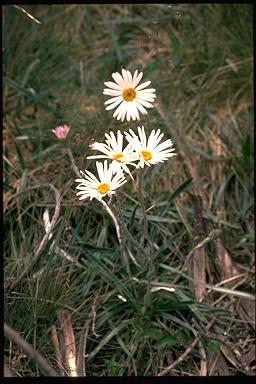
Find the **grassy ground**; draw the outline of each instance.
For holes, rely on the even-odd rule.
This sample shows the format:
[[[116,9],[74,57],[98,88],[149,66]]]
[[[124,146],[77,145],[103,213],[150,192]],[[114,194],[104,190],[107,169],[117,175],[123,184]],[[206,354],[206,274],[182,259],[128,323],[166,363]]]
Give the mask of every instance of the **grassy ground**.
[[[61,353],[65,346],[65,332],[71,334],[73,328],[76,351],[82,361],[79,373],[87,376],[228,375],[248,375],[255,372],[255,337],[254,266],[253,166],[252,41],[252,5],[240,4],[160,4],[68,5],[29,5],[23,6],[40,24],[14,6],[3,6],[3,84],[4,124],[3,128],[4,182],[5,321],[49,361],[59,373],[52,331],[58,331]],[[66,148],[52,135],[51,128],[64,123],[71,125],[69,143],[78,169],[94,169],[94,162],[85,158],[92,154],[88,146],[92,139],[102,141],[105,131],[138,127],[138,123],[118,122],[104,108],[103,81],[109,81],[112,73],[123,67],[130,70],[141,69],[157,91],[157,104],[141,122],[147,129],[159,128],[174,141],[178,155],[167,162],[147,169],[143,177],[142,186],[151,247],[143,230],[144,212],[135,183],[127,183],[111,201],[122,223],[124,249],[120,251],[112,219],[98,202],[79,201],[75,195],[75,174]],[[5,361],[14,376],[42,376],[35,363],[27,359],[19,347],[5,338]],[[54,191],[46,183],[54,185],[62,195],[60,212],[52,237],[45,245],[36,261],[25,276],[15,285],[16,280],[29,264],[45,234],[43,216],[47,207],[51,218],[56,207]],[[71,318],[71,326],[61,320],[62,310]],[[149,288],[169,287],[149,293]],[[204,246],[194,249],[197,244],[205,240]]]

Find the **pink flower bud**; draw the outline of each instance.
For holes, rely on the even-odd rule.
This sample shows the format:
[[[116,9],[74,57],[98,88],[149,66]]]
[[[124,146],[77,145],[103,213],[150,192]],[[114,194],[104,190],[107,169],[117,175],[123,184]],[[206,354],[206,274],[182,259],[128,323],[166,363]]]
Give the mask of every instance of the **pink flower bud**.
[[[56,127],[53,131],[52,129],[52,131],[58,139],[62,140],[66,138],[69,132],[70,128],[70,126],[69,126],[65,124],[66,125]]]

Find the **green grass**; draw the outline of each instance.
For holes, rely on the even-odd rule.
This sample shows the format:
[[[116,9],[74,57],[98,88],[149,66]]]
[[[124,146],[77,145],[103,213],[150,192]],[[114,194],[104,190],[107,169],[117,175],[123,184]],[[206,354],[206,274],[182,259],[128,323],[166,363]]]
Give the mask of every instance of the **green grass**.
[[[52,217],[55,205],[54,194],[48,188],[41,188],[13,197],[18,192],[35,184],[52,183],[62,194],[61,212],[53,236],[28,274],[14,289],[5,291],[5,321],[17,331],[57,368],[50,330],[53,324],[57,325],[57,311],[64,308],[70,310],[77,348],[80,342],[80,332],[94,305],[96,310],[95,326],[96,336],[91,321],[88,333],[85,359],[87,376],[155,376],[179,357],[195,339],[195,332],[191,326],[192,318],[203,328],[216,316],[211,332],[219,335],[226,332],[232,347],[238,349],[249,367],[248,353],[254,348],[252,320],[254,302],[250,299],[254,292],[253,266],[254,250],[253,104],[252,97],[253,60],[252,35],[252,4],[175,4],[144,4],[84,5],[24,5],[25,9],[43,24],[38,24],[12,5],[3,6],[3,85],[4,119],[3,126],[5,235],[4,240],[5,264],[4,276],[7,284],[22,273],[44,235],[43,213],[47,207]],[[149,234],[153,247],[149,258],[149,244],[142,237],[143,215],[134,183],[129,182],[113,197],[112,204],[118,210],[118,198],[121,211],[119,215],[134,240],[124,231],[124,241],[128,262],[123,260],[112,219],[98,202],[79,201],[75,195],[75,177],[66,150],[50,131],[56,126],[65,123],[72,125],[68,141],[79,169],[94,169],[94,161],[85,159],[91,153],[89,144],[92,139],[101,141],[108,130],[136,128],[138,123],[120,122],[112,118],[111,112],[104,109],[103,83],[122,68],[143,70],[146,81],[150,79],[163,108],[165,119],[154,108],[139,122],[147,129],[159,128],[174,141],[178,154],[166,163],[146,169],[142,182]],[[217,210],[222,210],[220,226],[223,243],[244,275],[238,287],[228,285],[220,286],[247,293],[251,307],[246,318],[242,311],[241,296],[227,294],[216,308],[214,304],[225,292],[211,291],[202,303],[197,302],[190,285],[187,271],[180,272],[188,255],[194,247],[194,186],[198,181],[207,201],[207,208],[203,213],[205,228],[204,238],[218,226]],[[23,357],[21,350],[5,338],[5,356],[13,375],[37,377],[41,375],[36,364]],[[214,354],[223,361],[229,375],[245,375],[245,371],[228,360],[220,349],[221,343],[202,339],[208,375]],[[200,375],[202,352],[197,345],[186,358],[171,371],[169,375]],[[207,283],[213,285],[222,281],[211,239],[205,246]],[[176,291],[158,290],[147,299],[147,283],[148,279],[170,285],[176,280]],[[186,158],[191,159],[200,179],[190,181],[186,171]],[[73,262],[56,253],[51,246],[52,240],[73,258]],[[223,374],[223,365],[218,362],[211,375]],[[180,153],[180,147],[185,143],[185,156]]]

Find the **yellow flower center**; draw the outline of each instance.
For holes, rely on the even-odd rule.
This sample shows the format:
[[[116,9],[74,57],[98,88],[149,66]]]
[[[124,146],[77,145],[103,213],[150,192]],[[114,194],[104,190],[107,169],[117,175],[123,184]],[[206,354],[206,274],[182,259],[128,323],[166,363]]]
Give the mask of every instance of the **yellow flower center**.
[[[152,157],[152,156],[151,152],[150,152],[146,150],[143,150],[140,152],[141,158],[142,156],[145,161],[149,161]]]
[[[133,101],[136,97],[136,91],[132,88],[126,88],[123,92],[123,99],[128,102],[131,101]]]
[[[123,154],[121,153],[117,153],[113,156],[113,160],[115,160],[119,162],[123,162],[122,157],[123,159]]]
[[[106,194],[110,189],[109,185],[107,183],[103,183],[99,185],[97,189],[99,193],[104,194]]]

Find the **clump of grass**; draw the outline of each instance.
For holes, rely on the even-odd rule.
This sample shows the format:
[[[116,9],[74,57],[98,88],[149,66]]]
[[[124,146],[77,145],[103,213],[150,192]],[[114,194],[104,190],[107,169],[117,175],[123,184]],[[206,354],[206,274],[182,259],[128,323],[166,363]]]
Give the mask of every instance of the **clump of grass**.
[[[77,347],[81,342],[81,328],[90,320],[86,342],[85,363],[87,376],[158,375],[187,351],[187,356],[165,374],[170,375],[238,375],[251,373],[250,354],[253,349],[254,280],[251,270],[254,252],[253,184],[252,103],[252,6],[247,4],[207,4],[197,5],[137,4],[84,5],[30,5],[23,8],[43,24],[38,24],[12,5],[3,7],[4,83],[4,140],[5,278],[5,321],[16,330],[58,369],[51,333],[51,325],[57,325],[57,313],[61,308],[70,311]],[[129,267],[122,261],[113,221],[101,205],[93,201],[78,202],[75,193],[75,174],[65,147],[60,144],[50,131],[56,126],[67,122],[71,127],[69,144],[78,168],[83,170],[94,167],[88,159],[90,139],[101,140],[105,132],[120,129],[120,124],[104,108],[103,86],[112,73],[122,68],[141,69],[156,88],[163,114],[157,108],[150,111],[149,117],[143,117],[140,124],[150,129],[158,127],[174,140],[176,146],[183,149],[174,160],[147,170],[142,182],[149,235],[152,246],[151,262],[153,267],[151,277],[147,263],[148,243],[140,241],[144,214],[135,187],[129,182],[113,200],[113,206],[122,201],[118,218],[122,218],[123,234]],[[207,201],[202,214],[205,226],[204,239],[215,229],[221,229],[222,240],[241,276],[219,287],[222,291],[210,290],[202,303],[197,301],[189,285],[188,256],[195,245],[193,191],[196,184]],[[12,291],[8,287],[29,263],[45,233],[43,216],[47,207],[52,217],[55,207],[54,194],[43,187],[14,197],[16,193],[39,183],[51,183],[62,193],[62,199],[59,217],[51,238],[27,275]],[[5,339],[5,356],[13,375],[37,377],[41,375],[36,365],[25,358],[20,349]],[[216,251],[211,237],[205,246],[207,287],[220,283],[222,275],[216,262]],[[197,179],[191,180],[187,172],[188,160],[197,174]],[[241,355],[229,359],[230,344]],[[224,344],[214,336],[228,334],[228,343]],[[123,123],[122,129],[137,128],[138,123]],[[150,279],[151,288],[150,301],[144,302]],[[200,328],[192,328],[193,320]],[[198,342],[189,350],[197,336]]]

